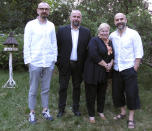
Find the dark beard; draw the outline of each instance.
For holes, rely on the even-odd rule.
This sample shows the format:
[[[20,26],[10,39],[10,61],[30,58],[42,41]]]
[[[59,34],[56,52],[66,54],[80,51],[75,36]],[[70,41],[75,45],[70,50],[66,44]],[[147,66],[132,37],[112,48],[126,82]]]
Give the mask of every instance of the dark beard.
[[[45,13],[44,12],[41,16],[42,19],[47,19],[48,17],[49,16]]]
[[[119,23],[115,26],[120,30],[123,30],[125,28],[126,24],[127,23]],[[120,24],[121,26],[122,27],[119,26]]]
[[[78,21],[73,21],[73,26],[78,27],[80,24]]]
[[[44,19],[47,19],[48,16],[40,16]]]

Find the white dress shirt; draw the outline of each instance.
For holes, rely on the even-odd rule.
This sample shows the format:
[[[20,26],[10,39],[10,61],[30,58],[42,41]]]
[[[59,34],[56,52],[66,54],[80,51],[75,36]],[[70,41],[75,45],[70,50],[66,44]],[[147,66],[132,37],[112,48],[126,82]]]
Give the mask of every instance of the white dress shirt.
[[[27,23],[26,28],[25,26],[24,39],[24,62],[25,64],[29,64],[29,63],[37,67],[50,67],[54,68],[54,65],[57,60],[57,43],[56,38],[55,27],[53,23],[47,20],[48,21],[44,24],[41,24],[38,19],[36,19]]]
[[[129,68],[133,67],[135,63],[135,59],[138,58],[142,58],[143,56],[143,48],[141,38],[138,33],[138,32],[134,30],[127,27],[125,31],[126,32],[123,32],[122,36],[119,35],[118,30],[114,31],[109,37],[110,40],[112,41],[114,50],[114,69],[117,71],[122,71]]]
[[[79,32],[79,28],[77,29],[73,29],[71,26],[71,30],[72,42],[72,49],[71,53],[70,60],[77,61],[77,52],[78,42]]]

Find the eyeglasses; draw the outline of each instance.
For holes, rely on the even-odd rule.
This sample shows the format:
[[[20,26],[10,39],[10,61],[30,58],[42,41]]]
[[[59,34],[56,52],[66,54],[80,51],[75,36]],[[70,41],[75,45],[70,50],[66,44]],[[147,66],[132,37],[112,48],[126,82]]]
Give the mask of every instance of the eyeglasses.
[[[38,8],[39,10],[43,11],[46,10],[44,11],[49,11],[49,8]]]

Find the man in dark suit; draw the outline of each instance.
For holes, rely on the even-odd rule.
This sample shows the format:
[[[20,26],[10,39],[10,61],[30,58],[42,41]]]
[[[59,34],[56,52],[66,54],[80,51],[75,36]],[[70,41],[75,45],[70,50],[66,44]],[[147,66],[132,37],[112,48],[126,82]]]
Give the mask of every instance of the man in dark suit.
[[[70,17],[71,25],[70,25],[59,27],[57,34],[58,54],[57,66],[59,71],[59,82],[60,86],[59,93],[59,105],[58,103],[59,111],[56,117],[60,117],[63,116],[66,104],[67,94],[67,90],[70,78],[72,75],[73,92],[72,96],[73,102],[72,110],[74,114],[74,115],[79,116],[82,114],[79,111],[80,91],[80,85],[82,81],[82,75],[84,66],[85,58],[86,58],[88,42],[89,42],[91,35],[90,37],[90,32],[88,29],[81,26],[80,25],[82,17],[81,12],[78,10],[72,10]]]

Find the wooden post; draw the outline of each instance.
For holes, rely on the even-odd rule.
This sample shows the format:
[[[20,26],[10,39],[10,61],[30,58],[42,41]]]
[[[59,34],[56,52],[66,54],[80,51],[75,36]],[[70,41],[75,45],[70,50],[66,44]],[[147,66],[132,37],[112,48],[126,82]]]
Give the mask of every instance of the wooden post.
[[[5,47],[4,46],[4,51],[9,52],[9,79],[5,84],[5,85],[1,87],[3,88],[15,88],[16,83],[13,79],[13,75],[12,60],[12,54],[14,51],[18,51],[18,47],[17,49],[18,44],[16,40],[13,36],[13,32],[11,32],[6,40],[3,44]]]
[[[5,84],[5,85],[1,87],[3,88],[15,88],[16,83],[13,79],[13,74],[12,61],[12,52],[9,52],[9,79]]]

